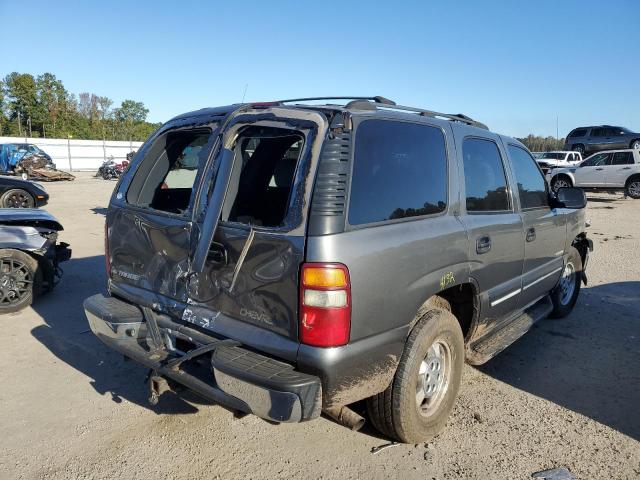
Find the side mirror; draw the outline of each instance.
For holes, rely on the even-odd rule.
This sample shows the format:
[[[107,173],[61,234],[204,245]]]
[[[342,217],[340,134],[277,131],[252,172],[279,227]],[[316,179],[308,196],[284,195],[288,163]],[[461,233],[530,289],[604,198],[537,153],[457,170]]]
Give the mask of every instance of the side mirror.
[[[562,187],[557,190],[556,199],[560,207],[572,209],[581,209],[586,207],[587,203],[586,195],[582,189],[571,187]]]

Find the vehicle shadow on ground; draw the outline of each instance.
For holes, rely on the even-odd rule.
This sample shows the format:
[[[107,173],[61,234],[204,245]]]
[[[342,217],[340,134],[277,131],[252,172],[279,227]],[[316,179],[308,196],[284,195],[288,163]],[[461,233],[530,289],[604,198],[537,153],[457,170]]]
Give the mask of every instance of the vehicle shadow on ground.
[[[145,384],[147,369],[133,362],[126,362],[121,355],[113,351],[100,342],[89,329],[82,305],[85,298],[100,292],[106,293],[106,280],[104,272],[104,255],[85,258],[72,259],[63,264],[64,276],[54,291],[37,298],[32,307],[41,316],[45,323],[32,329],[31,334],[61,360],[90,378],[90,383],[99,395],[109,395],[114,402],[121,403],[123,399],[147,408],[158,414],[173,413],[195,413],[199,410],[192,403],[209,404],[187,392],[179,396],[169,392],[162,396],[158,404],[153,407],[148,403],[148,390]]]
[[[608,203],[625,200],[625,197],[621,194],[619,195],[613,195],[606,197],[595,197],[587,195],[587,202],[590,203]]]
[[[96,215],[101,215],[106,216],[106,214],[108,210],[107,208],[97,207],[89,209]]]
[[[588,417],[612,428],[636,440],[640,440],[640,373],[640,350],[637,345],[640,338],[640,293],[640,281],[631,281],[606,284],[583,289],[575,309],[570,316],[564,319],[548,319],[538,323],[530,332],[488,363],[478,368],[486,374],[508,384]]]

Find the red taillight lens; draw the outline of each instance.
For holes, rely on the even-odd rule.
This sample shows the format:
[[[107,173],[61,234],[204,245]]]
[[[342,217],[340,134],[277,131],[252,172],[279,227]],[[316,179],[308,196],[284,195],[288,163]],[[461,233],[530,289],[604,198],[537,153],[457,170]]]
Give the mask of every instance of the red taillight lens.
[[[111,265],[109,248],[108,235],[108,226],[106,220],[105,223],[104,242],[105,258],[106,266],[107,278],[111,278]]]
[[[331,347],[344,345],[348,343],[350,334],[351,300],[350,281],[347,267],[341,264],[315,263],[306,263],[302,265],[300,280],[300,342],[309,345],[323,347]]]

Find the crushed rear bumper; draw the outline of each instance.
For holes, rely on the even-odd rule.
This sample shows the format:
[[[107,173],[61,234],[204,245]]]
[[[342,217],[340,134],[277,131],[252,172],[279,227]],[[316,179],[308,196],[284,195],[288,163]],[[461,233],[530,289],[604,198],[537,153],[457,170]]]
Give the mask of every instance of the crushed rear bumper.
[[[151,369],[154,377],[164,377],[185,386],[205,398],[234,410],[251,413],[268,420],[278,422],[298,422],[313,419],[320,415],[322,403],[321,384],[319,377],[299,372],[291,365],[250,350],[237,343],[205,335],[198,331],[165,318],[154,317],[155,326],[150,325],[142,310],[136,306],[114,297],[107,297],[100,294],[85,299],[84,308],[91,330],[106,345],[127,357]],[[176,338],[195,347],[188,352],[181,351],[174,346]],[[155,328],[161,338],[160,344],[152,338]]]

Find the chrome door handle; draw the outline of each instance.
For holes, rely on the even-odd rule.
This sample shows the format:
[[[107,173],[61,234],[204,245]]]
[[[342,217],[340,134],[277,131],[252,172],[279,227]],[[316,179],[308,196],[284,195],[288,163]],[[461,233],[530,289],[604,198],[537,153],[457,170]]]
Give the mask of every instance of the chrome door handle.
[[[535,228],[532,227],[527,230],[526,236],[526,240],[527,242],[531,242],[535,240],[536,238],[536,233]]]
[[[491,249],[491,240],[489,236],[482,236],[478,238],[477,237],[476,246],[476,252],[479,254],[483,254],[489,252]]]

